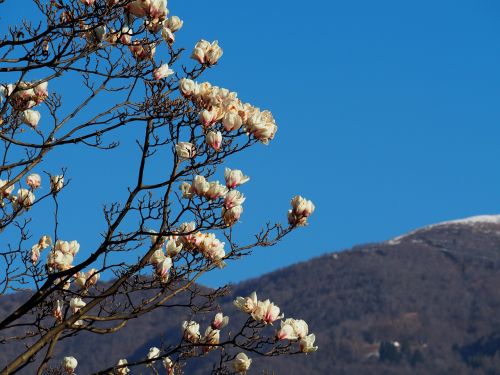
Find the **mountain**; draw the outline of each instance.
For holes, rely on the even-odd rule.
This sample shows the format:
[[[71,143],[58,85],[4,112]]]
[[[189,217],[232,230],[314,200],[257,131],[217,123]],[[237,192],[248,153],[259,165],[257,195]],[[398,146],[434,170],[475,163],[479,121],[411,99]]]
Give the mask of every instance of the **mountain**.
[[[232,294],[221,301],[222,310],[238,320],[245,317],[231,305],[235,296],[246,296],[255,290],[261,298],[270,298],[289,316],[306,320],[317,338],[318,352],[305,356],[266,358],[255,357],[249,374],[262,374],[264,370],[272,370],[276,374],[494,374],[500,373],[500,216],[478,216],[470,218],[431,225],[385,242],[358,246],[342,252],[329,254],[232,286]],[[88,334],[64,342],[61,355],[70,353],[80,360],[79,375],[114,364],[120,358],[138,359],[144,357],[150,347],[179,337],[179,325],[183,311],[158,310],[139,321],[131,321],[126,328],[111,336],[92,336]],[[4,364],[20,349],[0,342],[0,364]],[[18,296],[7,296],[0,300],[0,316],[11,310]],[[199,360],[196,366],[187,368],[186,374],[210,374],[210,367]],[[29,369],[20,373],[32,374]]]

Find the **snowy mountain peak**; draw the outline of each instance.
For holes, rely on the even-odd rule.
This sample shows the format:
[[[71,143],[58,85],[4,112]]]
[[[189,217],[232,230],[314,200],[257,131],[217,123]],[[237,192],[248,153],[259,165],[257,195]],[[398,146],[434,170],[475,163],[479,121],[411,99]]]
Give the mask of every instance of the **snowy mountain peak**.
[[[473,216],[461,219],[447,221],[441,222],[423,227],[410,232],[400,236],[393,238],[385,243],[393,245],[400,243],[402,239],[406,238],[419,232],[424,231],[437,227],[451,225],[466,225],[471,226],[485,224],[496,224],[500,225],[500,215],[479,215],[477,216]]]

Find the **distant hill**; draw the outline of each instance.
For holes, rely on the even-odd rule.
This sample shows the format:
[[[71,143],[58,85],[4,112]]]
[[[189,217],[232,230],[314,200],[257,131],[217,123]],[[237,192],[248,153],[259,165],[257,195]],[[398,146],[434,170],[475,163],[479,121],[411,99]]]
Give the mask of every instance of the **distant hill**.
[[[222,301],[222,309],[231,316],[243,318],[231,305],[235,295],[245,296],[255,290],[264,298],[270,297],[289,316],[304,319],[309,322],[310,331],[316,333],[319,352],[310,355],[281,358],[254,358],[250,374],[261,374],[264,369],[273,370],[275,374],[468,374],[500,374],[500,216],[482,216],[425,227],[387,242],[358,246],[343,252],[330,254],[277,271],[233,286],[233,295]],[[79,375],[114,364],[120,357],[143,358],[149,347],[179,336],[179,313],[169,310],[155,312],[139,322],[134,320],[123,330],[112,336],[84,336],[64,342],[64,353],[70,353],[80,359]],[[0,364],[13,357],[17,348],[0,344]],[[189,368],[186,374],[208,374],[210,369],[199,362],[196,368]],[[12,307],[13,302],[4,297],[0,305],[0,316]]]

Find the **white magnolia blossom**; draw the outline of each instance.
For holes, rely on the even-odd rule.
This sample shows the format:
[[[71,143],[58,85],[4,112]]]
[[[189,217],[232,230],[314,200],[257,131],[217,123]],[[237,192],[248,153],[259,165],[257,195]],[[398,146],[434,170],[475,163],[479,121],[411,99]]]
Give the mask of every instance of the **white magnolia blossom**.
[[[17,191],[17,195],[15,199],[12,203],[15,210],[20,210],[22,209],[29,210],[30,208],[34,203],[36,198],[34,194],[29,190],[27,189],[22,188]]]
[[[211,233],[207,233],[203,234],[199,233],[196,237],[196,244],[200,252],[208,259],[218,263],[224,258],[225,254],[224,247],[225,243],[216,238],[215,234]]]
[[[165,357],[163,360],[163,366],[164,366],[167,373],[167,375],[172,375],[174,374],[175,366],[173,362],[169,357]]]
[[[78,252],[80,248],[79,243],[75,240],[69,242],[67,241],[58,240],[52,249],[49,253],[47,259],[47,265],[49,269],[49,272],[58,271],[63,271],[71,268],[74,257]]]
[[[245,374],[249,369],[252,362],[252,361],[245,353],[241,352],[235,358],[232,364],[234,369],[241,374]]]
[[[244,202],[246,199],[244,195],[239,191],[235,190],[230,190],[226,195],[224,199],[224,206],[226,209],[230,209],[237,206],[241,206]]]
[[[226,185],[228,188],[232,189],[249,181],[250,177],[243,175],[243,174],[241,170],[232,170],[229,168],[225,168],[224,177],[225,177]]]
[[[117,375],[126,375],[130,373],[130,369],[126,366],[128,363],[127,359],[120,359],[117,364],[117,366],[125,366],[123,367],[118,368],[115,370],[116,374]]]
[[[155,80],[159,80],[163,78],[165,78],[175,73],[174,72],[173,70],[169,68],[168,64],[164,64],[162,65],[153,71],[153,76]]]
[[[193,182],[191,186],[193,193],[200,196],[204,196],[209,189],[210,187],[210,183],[206,180],[204,176],[198,175],[193,179]]]
[[[271,324],[275,321],[282,318],[284,314],[280,315],[280,308],[273,303],[268,299],[264,301],[258,301],[257,306],[251,314],[254,320],[262,322],[266,324]]]
[[[184,78],[180,80],[179,87],[181,92],[184,96],[189,97],[192,95],[197,95],[199,91],[199,88],[197,83],[192,80]]]
[[[41,118],[41,116],[40,112],[31,109],[27,109],[22,112],[21,118],[22,122],[28,125],[33,128],[36,128]]]
[[[235,224],[240,218],[243,211],[243,206],[233,206],[232,208],[228,209],[227,210],[224,206],[222,209],[222,213],[223,219],[226,225],[231,226]]]
[[[173,15],[175,16],[172,16],[166,20],[165,24],[171,31],[175,33],[176,32],[180,29],[181,29],[183,25],[183,21],[177,16]]]
[[[178,142],[175,147],[176,153],[179,158],[180,162],[181,161],[191,158],[195,156],[196,152],[195,146],[191,143],[187,142]]]
[[[51,191],[54,193],[56,193],[60,191],[64,186],[64,177],[61,175],[53,175],[50,177]]]
[[[216,330],[220,330],[226,326],[229,322],[229,317],[227,316],[223,316],[223,313],[217,313],[214,318],[211,324],[211,327]]]
[[[12,185],[10,186],[4,190],[3,191],[1,195],[4,197],[8,197],[12,192],[14,189],[14,185]],[[4,189],[3,187],[9,182],[6,180],[1,180],[0,178],[0,189]]]
[[[237,130],[241,128],[243,124],[243,120],[239,112],[235,109],[230,111],[226,112],[222,120],[223,125],[225,130],[228,131],[233,131]]]
[[[148,17],[159,22],[163,20],[167,17],[168,13],[167,4],[167,0],[136,0],[131,2],[126,6],[128,11],[133,15],[140,18],[144,17]]]
[[[78,364],[78,362],[76,358],[71,356],[67,356],[63,358],[63,367],[65,370],[67,374],[74,374],[74,371]]]
[[[290,318],[281,321],[281,327],[277,334],[278,339],[282,340],[284,339],[293,340],[302,339],[306,337],[308,333],[308,327],[307,323],[303,320],[298,320]]]
[[[228,190],[225,186],[220,184],[219,181],[209,182],[209,187],[207,191],[206,191],[204,195],[207,199],[212,200],[214,200],[223,197],[227,194]]]
[[[161,352],[159,351],[161,350],[156,347],[151,347],[147,355],[147,359],[150,360],[159,358]],[[153,361],[148,363],[148,365],[152,366],[155,362],[156,361]]]
[[[32,246],[30,255],[30,259],[33,264],[35,264],[38,262],[40,255],[40,251],[50,246],[52,243],[51,237],[45,235],[40,238],[38,243]]]
[[[36,189],[40,187],[41,185],[41,177],[40,175],[36,173],[32,173],[26,177],[26,181],[27,185],[31,187],[32,189]]]
[[[12,84],[2,86],[1,95],[10,98],[10,103],[15,110],[22,111],[27,110],[43,102],[48,96],[48,82],[42,82],[38,83],[34,82],[20,82],[16,85]],[[34,119],[29,119],[30,123],[39,123]],[[24,113],[22,115],[22,121],[25,122]],[[36,124],[34,125],[28,124],[31,126],[36,126]],[[38,115],[38,121],[39,119],[39,113]]]
[[[310,200],[306,200],[306,199],[300,196],[296,196],[291,200],[292,210],[288,210],[288,220],[290,225],[297,226],[303,226],[307,224],[307,220],[310,215],[314,212],[315,208],[314,204]]]
[[[222,133],[219,131],[215,132],[213,131],[209,131],[206,136],[206,142],[210,147],[216,151],[219,151],[221,147],[222,143]]]
[[[75,276],[75,284],[78,286],[82,289],[87,289],[92,286],[96,284],[100,278],[100,274],[98,273],[97,269],[93,268],[86,272],[79,271]]]
[[[179,187],[182,193],[182,197],[188,199],[192,198],[194,195],[191,184],[187,183],[188,182],[183,182]]]
[[[245,125],[245,129],[250,133],[254,135],[254,137],[263,143],[268,144],[274,137],[278,129],[273,116],[270,111],[261,111],[257,108],[253,108],[249,114],[248,119]]]
[[[187,341],[194,343],[198,342],[200,339],[200,330],[199,332],[200,327],[199,324],[194,321],[185,321],[182,323],[183,335],[184,339]]]
[[[319,346],[314,346],[315,338],[315,334],[311,334],[300,340],[300,348],[301,352],[305,353],[309,353],[317,351],[318,347]]]
[[[167,241],[166,248],[167,255],[172,258],[179,254],[183,247],[182,243],[178,243],[175,239],[172,238]]]
[[[219,60],[223,53],[222,48],[218,44],[217,40],[211,43],[207,41],[202,39],[196,44],[191,56],[195,60],[202,64],[212,65],[216,64],[218,60]]]
[[[200,112],[199,117],[201,123],[205,128],[209,128],[217,122],[219,118],[219,112],[218,108],[214,107],[210,110],[204,109]]]
[[[219,344],[220,340],[220,330],[216,329],[214,329],[210,326],[208,326],[202,339],[201,340],[204,344],[215,345]],[[204,346],[202,350],[206,353],[215,347],[211,346]]]
[[[143,43],[139,41],[133,41],[128,45],[129,49],[134,57],[137,61],[148,60],[152,60],[155,54],[156,50],[156,45],[153,43]]]
[[[54,317],[58,322],[62,322],[63,318],[63,313],[62,308],[63,310],[64,302],[61,300],[56,300],[54,303],[52,314]]]
[[[172,45],[175,41],[175,36],[173,32],[169,27],[165,26],[162,29],[162,36],[164,40],[165,40],[167,44]]]
[[[243,312],[251,314],[256,308],[258,303],[257,295],[255,291],[254,291],[247,297],[237,297],[234,302],[234,304],[237,308]]]
[[[156,274],[161,281],[163,282],[167,282],[169,277],[169,271],[172,266],[172,259],[169,257],[165,257],[165,259],[156,265]]]
[[[77,297],[70,299],[70,307],[73,314],[77,313],[80,309],[86,306],[86,304],[81,298]]]

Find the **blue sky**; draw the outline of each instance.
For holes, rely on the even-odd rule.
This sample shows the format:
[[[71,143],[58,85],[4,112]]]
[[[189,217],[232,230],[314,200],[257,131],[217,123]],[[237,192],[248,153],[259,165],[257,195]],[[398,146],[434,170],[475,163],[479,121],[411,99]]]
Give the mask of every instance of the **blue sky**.
[[[350,1],[255,1],[250,2],[169,0],[169,10],[184,19],[184,27],[177,34],[177,44],[191,50],[198,39],[218,40],[225,52],[220,63],[205,75],[205,79],[238,92],[242,100],[272,111],[280,127],[275,140],[268,146],[260,145],[227,163],[228,167],[241,169],[252,178],[241,190],[248,196],[241,224],[255,229],[268,219],[285,220],[290,198],[298,193],[314,201],[316,209],[308,227],[296,231],[274,248],[257,249],[254,254],[206,277],[203,281],[210,285],[239,281],[303,260],[361,243],[385,240],[425,224],[480,214],[500,213],[500,22],[500,3],[495,1],[425,0],[417,2],[356,0]],[[96,234],[104,228],[100,205],[126,193],[124,184],[133,177],[136,150],[132,148],[134,137],[128,137],[119,150],[108,153],[104,164],[101,155],[85,149],[67,148],[65,156],[48,160],[52,167],[68,166],[73,182],[62,197],[67,207],[63,209],[62,238],[80,240],[83,251],[90,251],[98,242]]]

